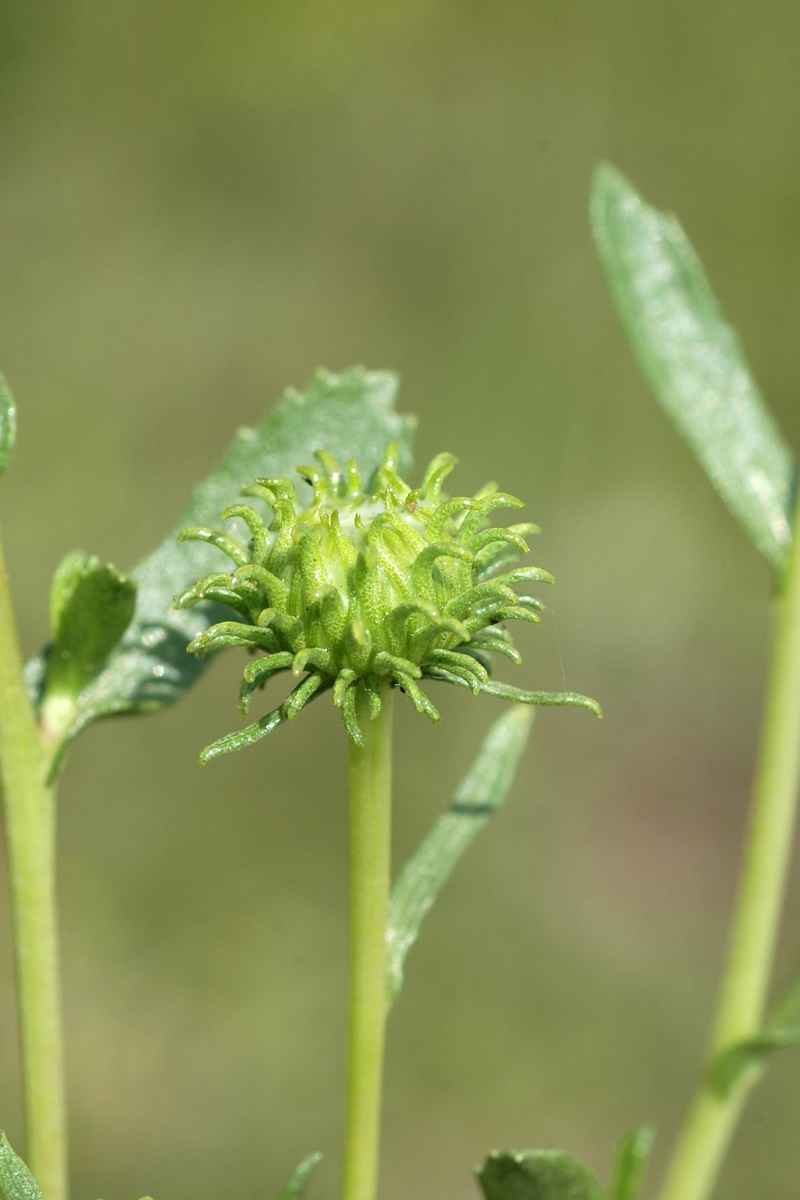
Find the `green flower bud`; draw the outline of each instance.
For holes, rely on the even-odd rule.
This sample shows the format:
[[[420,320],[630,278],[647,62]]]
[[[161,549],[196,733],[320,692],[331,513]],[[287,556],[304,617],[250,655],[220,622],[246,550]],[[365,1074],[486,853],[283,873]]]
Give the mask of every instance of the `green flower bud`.
[[[527,692],[490,680],[492,654],[520,661],[504,623],[513,620],[539,622],[540,600],[513,591],[520,582],[554,582],[547,571],[533,566],[504,570],[528,550],[525,536],[539,531],[535,525],[490,528],[488,516],[498,508],[520,509],[522,502],[490,485],[472,497],[445,498],[441,489],[457,459],[444,453],[431,460],[420,487],[413,490],[397,474],[397,446],[389,446],[370,491],[365,491],[353,460],[342,470],[326,451],[317,452],[318,466],[296,468],[313,489],[312,503],[302,509],[289,479],[258,479],[241,493],[267,503],[271,514],[268,521],[252,506],[237,503],[221,514],[223,520],[240,519],[250,532],[249,546],[216,530],[193,528],[182,531],[179,540],[198,540],[214,545],[232,561],[235,570],[207,575],[174,602],[181,609],[205,600],[227,605],[241,618],[210,626],[187,649],[199,657],[223,646],[243,646],[260,655],[246,666],[240,690],[240,710],[247,715],[253,691],[279,672],[289,671],[300,680],[283,704],[251,726],[224,737],[203,751],[200,763],[258,740],[284,721],[293,719],[311,699],[331,688],[349,736],[360,745],[363,739],[355,714],[356,688],[367,688],[372,720],[380,713],[382,687],[399,686],[417,710],[437,722],[440,716],[419,683],[425,678],[531,704],[577,704],[600,714],[595,701],[570,693]]]

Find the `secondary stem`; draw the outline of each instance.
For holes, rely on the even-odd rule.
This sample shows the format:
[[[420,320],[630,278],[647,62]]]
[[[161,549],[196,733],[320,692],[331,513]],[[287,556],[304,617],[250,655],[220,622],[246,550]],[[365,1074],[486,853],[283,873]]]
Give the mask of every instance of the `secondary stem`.
[[[392,723],[392,691],[386,687],[382,692],[382,711],[374,723],[368,719],[366,694],[360,688],[357,698],[357,713],[364,736],[363,748],[350,744],[350,873],[351,877],[350,978],[348,1046],[347,1125],[342,1200],[374,1200],[377,1188],[383,1055],[387,1011],[386,946],[390,877]]]
[[[12,904],[26,1130],[26,1159],[47,1200],[65,1200],[67,1192],[65,1109],[58,961],[55,880],[55,817],[54,790],[45,783],[48,757],[40,739],[24,683],[3,554],[0,545],[0,771],[3,787],[5,825]]]
[[[764,1009],[771,973],[792,843],[800,772],[800,504],[794,522],[795,535],[790,560],[778,597],[771,670],[743,871],[732,931],[729,956],[710,1047],[711,1064],[728,1047],[757,1033],[763,1023]],[[756,1069],[747,1070],[725,1096],[714,1088],[709,1067],[694,1099],[660,1200],[704,1200],[711,1192],[731,1136],[748,1093],[760,1072]]]

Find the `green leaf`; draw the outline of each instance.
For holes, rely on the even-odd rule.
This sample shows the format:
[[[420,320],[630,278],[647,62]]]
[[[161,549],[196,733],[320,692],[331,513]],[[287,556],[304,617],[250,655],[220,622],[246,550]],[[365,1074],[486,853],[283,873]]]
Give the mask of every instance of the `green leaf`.
[[[594,176],[590,211],[593,232],[615,306],[637,361],[664,411],[687,441],[722,498],[768,560],[778,570],[784,567],[791,539],[791,508],[796,472],[793,456],[760,396],[735,333],[722,316],[701,263],[676,218],[648,206],[624,177],[610,165],[601,165]]]
[[[4,377],[0,374],[0,476],[4,473],[9,464],[15,444],[17,427],[16,420],[16,406]]]
[[[604,1200],[604,1193],[596,1178],[570,1155],[557,1151],[528,1151],[519,1153],[505,1152],[494,1152],[488,1156],[483,1166],[476,1171],[485,1200]]]
[[[713,1065],[712,1076],[716,1090],[722,1097],[727,1096],[743,1074],[750,1069],[763,1067],[767,1056],[776,1050],[800,1044],[800,974],[798,974],[783,999],[777,1007],[762,1032],[752,1038],[741,1041],[725,1049]]]
[[[50,606],[52,644],[47,653],[44,675],[41,718],[43,727],[53,740],[62,738],[74,721],[81,694],[101,672],[111,651],[115,648],[131,622],[136,602],[136,584],[118,572],[113,566],[75,550],[63,559],[56,571],[51,589]]]
[[[400,442],[402,466],[410,463],[414,419],[394,413],[397,380],[392,374],[355,368],[339,375],[319,371],[303,394],[290,389],[256,429],[240,429],[221,465],[196,489],[193,499],[163,543],[130,573],[138,588],[134,617],[117,647],[110,654],[104,670],[81,692],[72,723],[62,739],[61,751],[78,732],[97,719],[118,713],[154,711],[176,702],[197,679],[211,658],[198,660],[186,653],[187,644],[212,624],[225,618],[227,610],[205,601],[190,609],[174,610],[174,598],[221,564],[221,554],[215,547],[196,541],[177,542],[177,535],[188,526],[218,525],[221,512],[239,498],[241,488],[257,477],[292,475],[296,466],[310,460],[316,449],[325,448],[342,462],[354,457],[365,481],[375,472],[390,441]],[[41,704],[44,661],[42,657],[28,665],[27,674],[34,696]],[[298,478],[298,494],[311,497],[311,488]]]
[[[11,1147],[4,1133],[0,1130],[0,1194],[4,1200],[43,1200],[41,1191],[32,1174],[22,1159],[17,1156]]]
[[[438,818],[430,832],[400,873],[392,891],[387,932],[387,967],[390,1004],[396,998],[402,986],[404,962],[410,948],[416,940],[422,923],[459,858],[505,799],[513,780],[517,764],[527,742],[533,717],[532,710],[515,705],[494,723],[469,771],[460,784],[449,809]]]
[[[311,1173],[322,1157],[321,1153],[317,1152],[307,1157],[298,1167],[294,1173],[287,1187],[281,1195],[280,1200],[299,1200],[304,1194]]]
[[[646,1167],[654,1136],[653,1130],[647,1127],[641,1127],[631,1131],[622,1139],[618,1152],[610,1195],[610,1200],[636,1200],[641,1191]]]

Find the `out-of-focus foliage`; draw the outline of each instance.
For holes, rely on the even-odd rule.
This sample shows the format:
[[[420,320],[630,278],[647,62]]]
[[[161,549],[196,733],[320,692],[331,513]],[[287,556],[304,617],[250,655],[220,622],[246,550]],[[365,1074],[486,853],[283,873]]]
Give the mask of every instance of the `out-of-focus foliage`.
[[[614,1174],[610,1191],[610,1200],[636,1200],[641,1191],[645,1172],[655,1133],[651,1128],[643,1126],[633,1130],[623,1138],[618,1151]]]
[[[0,474],[4,473],[10,461],[13,452],[16,435],[16,407],[10,391],[4,379],[0,375]]]
[[[603,1189],[593,1175],[571,1156],[560,1151],[530,1151],[521,1153],[496,1152],[491,1154],[477,1173],[485,1200],[605,1200]]]
[[[476,1173],[486,1200],[606,1200],[606,1193],[594,1175],[572,1156],[559,1150],[516,1152],[491,1152]],[[645,1167],[653,1139],[653,1132],[648,1127],[639,1127],[625,1136],[619,1149],[608,1200],[637,1200],[641,1191]]]
[[[766,1023],[762,1032],[756,1037],[741,1042],[731,1047],[719,1057],[714,1067],[716,1085],[721,1094],[725,1095],[744,1071],[761,1067],[768,1056],[778,1049],[797,1046],[800,1042],[800,977],[796,977],[791,986]]]
[[[383,1200],[467,1200],[477,1194],[467,1168],[493,1146],[562,1146],[606,1181],[618,1132],[647,1119],[659,1128],[650,1179],[656,1183],[704,1044],[721,958],[754,747],[769,616],[770,577],[658,410],[618,328],[587,226],[586,203],[594,164],[613,160],[657,209],[678,212],[789,445],[800,446],[797,400],[800,249],[798,6],[790,1],[588,5],[581,0],[257,3],[253,0],[11,0],[0,23],[0,361],[20,408],[20,435],[0,493],[1,518],[25,650],[33,655],[48,638],[48,584],[64,552],[77,545],[127,573],[159,543],[241,426],[255,426],[288,382],[301,387],[321,362],[336,372],[354,362],[392,366],[403,377],[402,410],[421,414],[418,464],[445,446],[459,456],[464,492],[494,478],[525,500],[544,532],[536,557],[558,580],[535,636],[521,638],[524,665],[500,676],[526,687],[580,690],[601,700],[606,720],[542,712],[506,802],[447,883],[406,966],[407,984],[389,1023]],[[75,1195],[209,1200],[228,1195],[277,1197],[310,1146],[324,1151],[307,1196],[334,1195],[339,1174],[346,952],[346,752],[337,717],[321,705],[256,749],[197,772],[196,749],[216,737],[241,664],[219,660],[181,703],[157,718],[99,723],[75,743],[61,789],[60,836]],[[398,705],[395,860],[399,867],[420,843],[487,735],[492,708],[445,688],[438,730]],[[796,1197],[797,1066],[790,1052],[775,1057],[719,1188],[727,1200]],[[0,1111],[12,1144],[23,1150],[16,1073],[6,890],[0,905]],[[789,921],[782,950],[786,975],[799,945]]]
[[[395,1000],[402,986],[405,958],[418,936],[421,925],[458,861],[477,835],[505,800],[512,783],[518,762],[527,744],[533,715],[532,710],[516,704],[494,722],[474,762],[461,782],[447,811],[438,817],[431,830],[403,868],[392,890],[387,938],[387,956],[388,986],[391,1003]]]
[[[317,1152],[303,1160],[294,1173],[286,1188],[281,1194],[280,1200],[299,1200],[305,1193],[310,1176],[314,1168],[323,1156]]]

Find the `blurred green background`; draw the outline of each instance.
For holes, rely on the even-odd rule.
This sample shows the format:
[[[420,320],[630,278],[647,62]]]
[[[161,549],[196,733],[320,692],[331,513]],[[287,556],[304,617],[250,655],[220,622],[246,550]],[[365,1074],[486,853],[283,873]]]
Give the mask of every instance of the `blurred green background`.
[[[617,1136],[642,1119],[657,1124],[656,1179],[697,1071],[720,968],[753,758],[770,622],[768,574],[646,392],[614,320],[588,234],[586,205],[593,164],[610,157],[656,205],[679,212],[787,436],[800,447],[796,386],[800,305],[800,10],[794,1],[493,0],[279,0],[7,0],[0,8],[0,361],[20,404],[20,441],[0,503],[25,652],[45,640],[48,581],[61,554],[77,545],[127,568],[161,539],[239,425],[256,421],[287,384],[303,385],[318,365],[392,367],[403,375],[401,408],[421,414],[417,464],[441,448],[459,454],[458,492],[496,477],[545,529],[536,558],[558,578],[543,625],[523,634],[522,684],[586,691],[603,701],[605,722],[571,711],[542,712],[510,802],[463,863],[426,926],[390,1024],[382,1200],[467,1200],[477,1194],[469,1169],[492,1146],[563,1146],[606,1175]],[[76,1198],[179,1200],[277,1196],[296,1161],[317,1147],[326,1153],[308,1199],[336,1195],[342,1111],[347,879],[343,733],[326,702],[258,748],[196,771],[197,750],[238,723],[234,687],[243,661],[229,651],[181,706],[159,717],[104,723],[83,736],[71,756],[61,795],[60,874]],[[441,808],[498,708],[445,688],[438,731],[402,706],[398,735],[396,850],[401,863]],[[800,1186],[800,1059],[787,1052],[755,1095],[718,1194],[794,1200]],[[0,1124],[22,1145],[5,877],[0,898]],[[784,976],[800,953],[796,877],[780,959]]]

